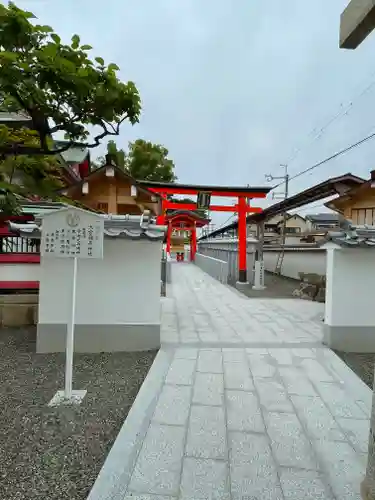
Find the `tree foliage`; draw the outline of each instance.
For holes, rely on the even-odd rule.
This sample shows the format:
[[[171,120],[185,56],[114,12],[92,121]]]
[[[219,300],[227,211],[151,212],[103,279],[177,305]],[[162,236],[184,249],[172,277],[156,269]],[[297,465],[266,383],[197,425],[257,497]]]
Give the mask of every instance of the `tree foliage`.
[[[56,195],[56,190],[64,186],[61,167],[56,156],[33,156],[22,155],[18,156],[7,156],[0,161],[0,212],[10,215],[15,215],[20,212],[19,201],[20,198],[54,198]]]
[[[175,166],[173,160],[168,158],[168,151],[164,146],[146,141],[141,138],[133,142],[129,142],[127,152],[118,148],[114,140],[109,140],[107,147],[107,153],[115,156],[118,166],[131,176],[138,180],[143,180],[165,182],[173,182],[177,180],[174,170]],[[99,167],[105,164],[105,157],[99,157],[96,161],[96,166]]]
[[[197,202],[190,198],[177,198],[171,197],[171,201],[175,202],[173,203],[188,204],[197,204],[195,203]],[[197,209],[193,211],[200,217],[203,218],[208,218],[208,211],[207,211],[203,209]],[[184,210],[183,208],[180,210]]]
[[[69,44],[64,44],[51,27],[32,23],[33,14],[22,10],[10,2],[8,7],[0,4],[0,104],[1,111],[24,111],[32,120],[32,129],[37,132],[38,142],[37,146],[31,146],[22,140],[11,142],[7,127],[2,126],[0,134],[0,155],[38,154],[43,155],[57,153],[48,145],[48,139],[53,133],[64,132],[69,143],[57,152],[66,151],[72,143],[79,141],[89,148],[96,147],[104,137],[119,134],[120,124],[126,120],[133,124],[138,122],[141,108],[139,93],[133,82],[122,83],[117,77],[118,65],[112,64],[106,65],[102,57],[96,57],[94,61],[90,60],[88,53],[92,47],[88,45],[82,45],[78,35],[74,35]],[[94,126],[97,132],[92,141],[89,140],[88,126]],[[29,133],[24,131],[23,138]]]
[[[107,145],[107,150],[108,154],[114,155],[116,158],[116,162],[117,166],[124,170],[127,168],[126,165],[126,154],[124,150],[122,149],[118,150],[115,141],[111,140],[110,140]]]
[[[126,159],[126,166],[127,170],[135,179],[140,180],[167,182],[173,182],[177,180],[174,170],[175,166],[173,161],[168,158],[168,149],[161,145],[149,142],[142,139],[139,139],[134,142],[129,142],[129,150]]]

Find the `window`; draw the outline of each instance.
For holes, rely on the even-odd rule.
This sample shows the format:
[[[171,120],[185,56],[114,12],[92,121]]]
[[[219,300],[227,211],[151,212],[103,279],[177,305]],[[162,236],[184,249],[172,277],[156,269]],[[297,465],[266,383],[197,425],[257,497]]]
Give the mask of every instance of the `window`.
[[[369,208],[365,209],[352,209],[351,214],[351,219],[354,225],[363,225],[365,224],[370,225],[375,225],[375,208]]]
[[[106,213],[108,213],[108,203],[98,203],[97,206],[98,210],[102,211]]]
[[[301,232],[301,228],[299,227],[286,227],[286,234],[297,234]]]

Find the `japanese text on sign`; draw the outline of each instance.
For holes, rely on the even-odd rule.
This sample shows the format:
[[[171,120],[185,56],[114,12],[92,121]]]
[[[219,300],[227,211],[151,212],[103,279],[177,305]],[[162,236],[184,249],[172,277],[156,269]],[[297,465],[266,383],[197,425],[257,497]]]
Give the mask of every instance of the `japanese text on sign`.
[[[52,214],[43,221],[41,251],[43,255],[59,257],[98,258],[103,258],[103,240],[104,220],[89,213],[78,214],[73,212]]]

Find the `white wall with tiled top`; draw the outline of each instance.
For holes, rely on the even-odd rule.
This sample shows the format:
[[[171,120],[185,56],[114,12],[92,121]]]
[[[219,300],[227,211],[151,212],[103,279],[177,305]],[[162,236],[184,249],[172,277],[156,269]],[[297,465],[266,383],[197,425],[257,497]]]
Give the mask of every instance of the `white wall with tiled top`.
[[[330,325],[347,326],[371,326],[375,327],[375,252],[371,249],[331,249],[327,251],[327,274],[326,297],[326,323]]]
[[[327,270],[325,316],[324,327],[324,343],[334,349],[349,352],[375,352],[375,317],[374,294],[375,272],[375,254],[373,249],[348,249],[331,247],[327,251]]]
[[[76,311],[76,325],[82,325],[160,324],[160,284],[161,262],[161,242],[152,242],[145,240],[134,241],[123,239],[104,239],[104,260],[78,260]],[[47,324],[67,324],[70,318],[73,275],[73,260],[57,258],[42,257],[40,268],[39,322]]]

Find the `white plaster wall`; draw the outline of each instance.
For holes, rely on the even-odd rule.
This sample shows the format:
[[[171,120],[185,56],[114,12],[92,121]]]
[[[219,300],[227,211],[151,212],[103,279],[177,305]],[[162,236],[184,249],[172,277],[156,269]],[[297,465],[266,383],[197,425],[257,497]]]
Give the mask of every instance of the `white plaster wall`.
[[[322,249],[312,249],[304,250],[298,249],[300,250],[285,250],[281,272],[282,275],[290,278],[299,279],[299,272],[312,273],[316,273],[324,276],[326,272],[326,250]],[[266,271],[275,272],[277,260],[280,252],[278,251],[264,251],[264,263]]]
[[[328,325],[332,325],[332,321],[333,295],[334,274],[333,272],[334,268],[333,263],[334,265],[334,251],[327,249],[326,254],[326,283],[325,306],[325,323]]]
[[[204,255],[228,262],[228,282],[235,282],[238,278],[238,259],[237,240],[224,238],[218,238],[211,240],[204,240],[198,244],[198,252]],[[247,278],[251,283],[253,276],[252,278],[253,271],[255,250],[257,241],[252,238],[248,238],[247,243]]]
[[[327,295],[326,310],[326,323],[331,326],[375,326],[374,289],[375,285],[375,253],[370,249],[335,249],[326,251],[329,253],[327,269],[327,284],[326,291]]]
[[[162,243],[143,240],[134,241],[122,239],[104,239],[104,260],[93,260],[83,259],[78,261],[76,316],[76,324],[160,324],[160,290],[161,268],[161,251]],[[45,257],[41,260],[39,312],[39,322],[49,324],[67,323],[70,317],[73,268],[73,261],[69,259],[62,259]]]
[[[284,255],[281,273],[284,276],[299,280],[299,272],[312,273],[323,275],[326,273],[326,250],[313,248],[303,249],[286,250]],[[228,239],[218,239],[214,240],[204,240],[199,243],[199,252],[225,261],[229,262],[229,274],[230,278],[237,275],[236,259],[237,247],[236,241]],[[264,249],[264,263],[266,271],[275,272],[277,261],[280,251],[272,251]],[[254,254],[256,246],[256,240],[252,239],[248,239],[248,275],[250,280],[254,261]]]
[[[40,273],[40,264],[10,263],[0,263],[0,281],[39,281]]]

